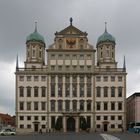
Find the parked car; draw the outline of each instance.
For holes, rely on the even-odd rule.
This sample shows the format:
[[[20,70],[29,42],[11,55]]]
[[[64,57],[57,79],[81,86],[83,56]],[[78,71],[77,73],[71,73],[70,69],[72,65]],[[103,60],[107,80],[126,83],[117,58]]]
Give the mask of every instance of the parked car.
[[[0,135],[15,135],[16,133],[16,132],[10,129],[4,129],[0,131]]]
[[[140,131],[140,126],[134,126],[134,131],[135,133],[139,133]]]

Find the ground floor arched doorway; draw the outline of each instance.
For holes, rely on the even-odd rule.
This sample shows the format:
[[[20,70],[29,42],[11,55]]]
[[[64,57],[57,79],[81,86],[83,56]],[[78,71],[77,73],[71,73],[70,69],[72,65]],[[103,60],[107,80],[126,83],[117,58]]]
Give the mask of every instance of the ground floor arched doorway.
[[[67,131],[75,131],[75,119],[72,117],[68,117],[67,120]]]

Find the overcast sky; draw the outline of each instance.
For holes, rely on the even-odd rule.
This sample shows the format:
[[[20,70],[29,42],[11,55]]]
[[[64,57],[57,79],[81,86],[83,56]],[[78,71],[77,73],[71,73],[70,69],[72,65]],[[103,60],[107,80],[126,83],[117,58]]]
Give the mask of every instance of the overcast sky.
[[[89,43],[93,45],[96,49],[96,43],[98,38],[104,31],[104,22],[107,22],[107,28],[108,32],[112,34],[116,39],[116,60],[118,63],[118,67],[123,67],[123,56],[126,55],[127,73],[127,97],[135,92],[140,92],[140,0],[0,0],[0,112],[7,113],[14,115],[15,113],[15,74],[14,76],[15,68],[15,61],[17,53],[19,57],[19,66],[22,67],[24,63],[25,59],[25,44],[27,35],[28,35],[34,31],[34,22],[37,21],[38,23],[38,32],[44,36],[47,46],[53,42],[54,38],[54,33],[63,29],[69,26],[69,18],[73,16],[73,25],[83,31],[86,31],[88,34]]]

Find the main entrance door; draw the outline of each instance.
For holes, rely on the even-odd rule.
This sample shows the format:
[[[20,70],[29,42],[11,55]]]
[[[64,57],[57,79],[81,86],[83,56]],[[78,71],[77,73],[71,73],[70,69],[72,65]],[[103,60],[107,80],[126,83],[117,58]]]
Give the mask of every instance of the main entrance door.
[[[105,123],[104,126],[104,130],[105,132],[108,131],[108,124]]]
[[[38,124],[35,123],[34,126],[34,131],[37,132],[38,132]]]
[[[73,117],[69,117],[67,120],[67,131],[75,131],[75,119]]]

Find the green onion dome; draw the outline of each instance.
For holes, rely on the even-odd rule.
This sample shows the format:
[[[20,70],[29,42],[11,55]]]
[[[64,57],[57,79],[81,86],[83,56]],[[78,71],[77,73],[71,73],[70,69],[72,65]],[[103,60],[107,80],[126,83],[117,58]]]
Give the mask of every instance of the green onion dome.
[[[105,32],[98,38],[97,45],[100,43],[105,42],[111,42],[115,44],[115,39],[112,35],[108,33],[106,27],[105,28]]]
[[[31,41],[39,41],[45,43],[44,38],[44,37],[37,32],[37,27],[35,23],[35,31],[28,36],[27,35],[26,42]]]

